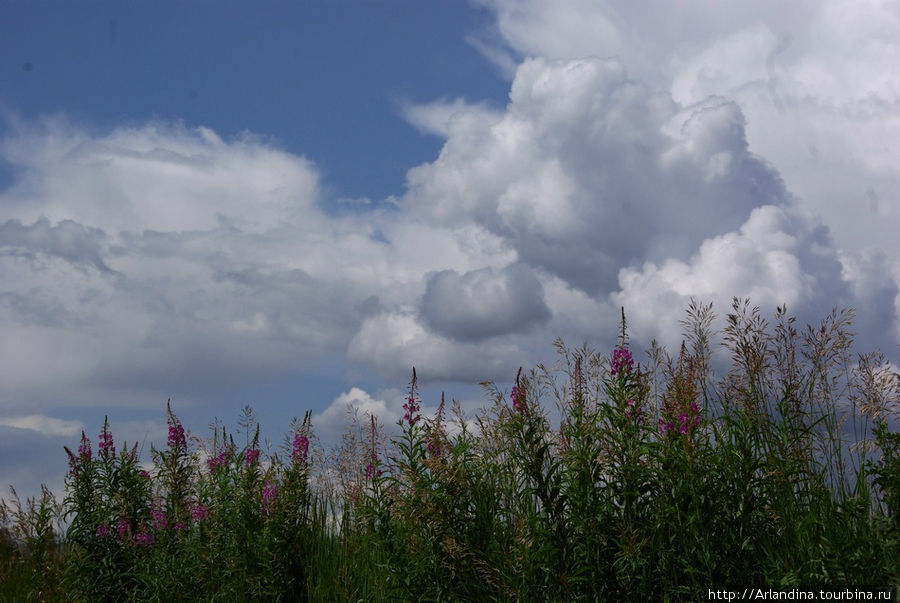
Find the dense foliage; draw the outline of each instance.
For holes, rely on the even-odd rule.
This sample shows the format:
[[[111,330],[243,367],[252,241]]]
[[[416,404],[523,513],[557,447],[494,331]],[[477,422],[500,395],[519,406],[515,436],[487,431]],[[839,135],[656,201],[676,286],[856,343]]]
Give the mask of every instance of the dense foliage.
[[[326,455],[319,449],[309,415],[292,425],[281,454],[264,454],[251,413],[244,418],[245,446],[218,428],[206,442],[190,438],[170,408],[167,448],[155,451],[149,472],[138,462],[135,448],[117,450],[107,423],[102,426],[96,451],[84,434],[76,452],[70,451],[66,498],[60,507],[46,490],[39,499],[4,507],[0,532],[0,597],[9,600],[581,600],[696,599],[712,587],[728,585],[897,586],[900,582],[900,435],[889,428],[897,418],[900,378],[879,354],[853,356],[849,312],[832,312],[819,326],[799,332],[781,307],[771,327],[749,303],[735,300],[722,334],[732,370],[713,379],[712,307],[692,304],[683,323],[685,342],[674,358],[654,344],[644,365],[629,350],[623,313],[619,344],[607,355],[557,344],[561,363],[519,374],[509,394],[484,383],[493,401],[475,417],[466,417],[457,403],[424,417],[414,372],[399,428],[388,438],[373,416],[354,423],[341,444]],[[60,518],[66,525],[63,535],[53,532]]]

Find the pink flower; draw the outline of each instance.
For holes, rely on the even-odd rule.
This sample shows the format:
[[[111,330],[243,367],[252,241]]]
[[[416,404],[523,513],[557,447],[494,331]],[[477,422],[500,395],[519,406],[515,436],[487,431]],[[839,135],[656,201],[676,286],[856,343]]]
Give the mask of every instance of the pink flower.
[[[210,472],[212,473],[220,467],[224,467],[228,462],[228,451],[223,451],[215,457],[208,458],[206,461]]]
[[[371,462],[366,465],[365,471],[366,481],[370,480],[374,477],[382,476],[382,470],[376,470],[377,459],[377,455],[373,452],[371,455]]]
[[[105,423],[99,435],[98,449],[100,450],[100,453],[104,458],[115,457],[115,448],[112,434],[108,430],[107,424]]]
[[[309,444],[309,440],[305,435],[298,433],[293,440],[292,453],[292,459],[294,462],[305,466],[307,462]]]
[[[639,406],[637,406],[635,400],[631,399],[627,401],[627,407],[625,411],[625,416],[630,420],[634,420],[639,423],[643,423],[644,419],[643,413],[643,409]]]
[[[271,509],[279,490],[277,484],[267,482],[264,486],[262,492],[262,509],[267,512]]]
[[[521,388],[517,386],[513,386],[510,397],[513,402],[513,407],[516,411],[521,412],[526,412],[526,396],[524,388]]]
[[[152,545],[153,539],[152,535],[144,531],[140,531],[136,536],[135,540],[138,546],[148,546]]]
[[[208,516],[208,508],[201,504],[197,504],[192,507],[191,513],[191,517],[193,521],[201,521]]]
[[[425,440],[427,449],[429,454],[433,457],[440,457],[442,452],[441,448],[435,444],[426,436]]]
[[[611,365],[611,374],[615,376],[621,371],[625,374],[629,374],[632,372],[634,364],[633,357],[630,351],[623,347],[618,347],[613,350]]]
[[[245,465],[248,466],[252,465],[258,462],[260,451],[254,448],[246,449],[245,456]]]
[[[92,455],[91,444],[89,439],[85,435],[82,431],[82,438],[78,450],[79,459],[83,462],[87,462],[91,460]]]
[[[407,401],[403,406],[405,413],[403,418],[411,427],[418,421],[420,417],[419,415],[420,407],[417,401],[413,395],[409,395]]]
[[[158,531],[163,530],[167,527],[167,517],[166,512],[155,506],[151,508],[152,525],[154,530]]]
[[[181,450],[186,448],[186,442],[185,433],[183,427],[180,423],[172,423],[168,429],[168,445],[171,450]]]
[[[103,538],[109,536],[110,532],[109,528],[107,524],[103,523],[98,526],[96,533],[98,537]]]

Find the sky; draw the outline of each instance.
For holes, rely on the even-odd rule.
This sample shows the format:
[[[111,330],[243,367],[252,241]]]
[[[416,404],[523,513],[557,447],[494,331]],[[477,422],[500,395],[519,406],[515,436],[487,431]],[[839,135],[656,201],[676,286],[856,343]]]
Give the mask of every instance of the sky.
[[[880,350],[900,365],[900,41],[900,4],[876,0],[716,1],[487,0],[448,2],[310,0],[306,2],[3,2],[0,23],[0,483],[30,495],[43,483],[60,493],[67,465],[62,446],[75,446],[83,429],[93,442],[106,414],[117,442],[138,443],[146,460],[152,444],[164,445],[166,400],[191,432],[204,437],[215,417],[233,427],[242,407],[251,404],[268,440],[278,445],[291,419],[310,411],[323,444],[338,441],[350,407],[377,414],[384,425],[398,420],[414,365],[426,410],[434,409],[442,391],[471,411],[487,402],[478,382],[490,380],[507,389],[518,368],[556,362],[553,340],[611,350],[624,306],[633,348],[646,347],[653,338],[677,349],[684,310],[693,297],[726,315],[733,297],[748,297],[769,317],[782,303],[803,322],[818,322],[832,307],[853,307],[858,351]]]

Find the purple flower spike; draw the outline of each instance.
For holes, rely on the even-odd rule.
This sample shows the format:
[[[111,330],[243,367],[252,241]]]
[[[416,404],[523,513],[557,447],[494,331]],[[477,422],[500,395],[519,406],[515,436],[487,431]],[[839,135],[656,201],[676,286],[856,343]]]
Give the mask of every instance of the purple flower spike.
[[[627,375],[631,373],[633,369],[634,363],[632,353],[626,348],[622,347],[618,347],[613,350],[611,365],[611,374],[615,376],[621,372]]]
[[[252,448],[245,451],[245,465],[250,466],[257,463],[259,458],[260,450]]]
[[[151,510],[152,523],[153,529],[157,531],[164,530],[167,526],[167,517],[166,513],[159,508],[155,506]]]
[[[90,461],[92,456],[92,452],[90,440],[82,432],[82,438],[79,446],[78,451],[79,458],[83,461]]]
[[[223,451],[215,457],[208,458],[206,461],[210,472],[213,473],[220,467],[224,467],[228,462],[228,451]]]
[[[430,456],[436,458],[441,456],[442,451],[440,447],[436,444],[431,441],[431,439],[426,436],[425,440],[427,449]]]
[[[146,532],[142,531],[137,534],[135,541],[138,546],[151,546],[153,541],[152,535]]]
[[[526,412],[526,397],[524,388],[521,388],[517,386],[513,386],[510,397],[513,402],[513,407],[515,411],[522,412]]]
[[[268,482],[263,486],[261,505],[264,512],[270,511],[279,491],[277,484]]]
[[[98,449],[100,450],[100,453],[104,458],[115,457],[115,447],[112,434],[108,430],[105,423],[104,426],[99,435]]]
[[[169,426],[168,431],[168,445],[171,450],[181,450],[186,448],[186,441],[185,434],[182,424],[176,423]]]
[[[309,440],[305,435],[298,433],[293,440],[292,453],[292,460],[296,463],[305,466],[307,462],[309,444]]]
[[[197,504],[192,507],[191,513],[191,517],[193,521],[201,521],[208,516],[208,508],[201,504]]]
[[[418,421],[420,417],[419,415],[420,407],[415,397],[410,395],[403,407],[405,413],[403,418],[409,425],[411,427]]]

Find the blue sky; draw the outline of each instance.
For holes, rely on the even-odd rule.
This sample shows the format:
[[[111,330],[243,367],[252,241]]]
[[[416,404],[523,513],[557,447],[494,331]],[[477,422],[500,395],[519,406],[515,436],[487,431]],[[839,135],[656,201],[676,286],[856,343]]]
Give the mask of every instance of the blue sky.
[[[149,444],[165,439],[165,400],[201,436],[214,416],[232,425],[242,405],[253,405],[268,437],[278,444],[290,419],[309,409],[325,443],[339,438],[348,404],[390,423],[399,416],[412,364],[416,366],[426,408],[433,408],[443,389],[472,412],[485,401],[478,381],[509,382],[519,366],[554,362],[553,339],[607,349],[614,345],[619,307],[625,306],[636,348],[655,338],[672,347],[680,342],[678,321],[692,296],[727,314],[732,296],[748,296],[768,314],[783,303],[803,321],[817,321],[833,306],[854,306],[860,351],[878,348],[898,362],[900,166],[900,8],[881,1],[758,2],[729,6],[710,0],[675,3],[480,0],[476,2],[134,3],[5,3],[0,28],[0,482],[32,493],[42,481],[59,491],[66,468],[61,446],[74,444],[83,428],[93,440],[106,413],[117,438]]]
[[[318,164],[335,195],[379,199],[401,192],[406,169],[436,155],[441,141],[420,135],[399,117],[397,109],[401,103],[462,95],[504,103],[509,86],[464,38],[488,22],[490,15],[463,2],[420,3],[389,0],[385,2],[271,2],[260,8],[237,2],[171,4],[99,2],[82,5],[58,2],[38,7],[12,2],[5,7],[3,85],[6,106],[25,119],[56,112],[99,129],[156,118],[207,126],[226,138],[246,130],[271,138],[286,150],[308,156]]]

